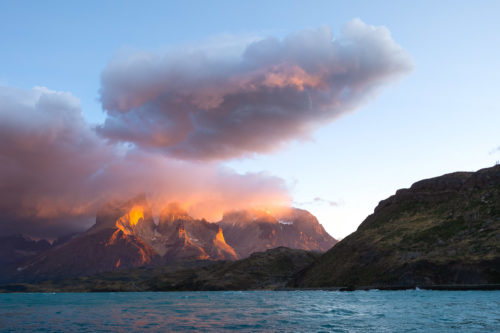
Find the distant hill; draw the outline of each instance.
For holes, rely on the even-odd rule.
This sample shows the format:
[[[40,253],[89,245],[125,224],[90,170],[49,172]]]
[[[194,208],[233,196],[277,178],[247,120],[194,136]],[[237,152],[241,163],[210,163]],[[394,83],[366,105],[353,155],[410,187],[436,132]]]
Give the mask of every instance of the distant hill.
[[[397,190],[396,194],[380,202],[372,215],[368,216],[355,232],[344,239],[326,253],[313,265],[298,275],[291,285],[296,287],[371,286],[414,286],[500,284],[500,165],[491,168],[483,169],[476,172],[458,172],[417,182],[408,189]]]
[[[171,263],[162,266],[134,268],[71,278],[46,280],[38,283],[13,283],[5,285],[0,285],[0,292],[78,292],[101,291],[173,291],[196,290],[252,290],[265,289],[270,290],[284,288],[291,280],[293,276],[311,264],[320,256],[320,252],[314,252],[280,247],[262,252],[254,253],[247,258],[236,261],[198,261]]]
[[[1,277],[11,276],[17,273],[17,269],[22,263],[35,257],[41,253],[51,248],[51,244],[45,240],[34,240],[28,237],[21,235],[12,235],[0,237],[0,281],[2,281]]]
[[[204,267],[155,276],[141,285],[147,290],[164,291],[187,290],[242,290],[273,289],[284,288],[294,275],[311,264],[319,257],[321,253],[282,247],[278,247],[264,252],[256,252],[244,259],[233,262],[223,262]]]

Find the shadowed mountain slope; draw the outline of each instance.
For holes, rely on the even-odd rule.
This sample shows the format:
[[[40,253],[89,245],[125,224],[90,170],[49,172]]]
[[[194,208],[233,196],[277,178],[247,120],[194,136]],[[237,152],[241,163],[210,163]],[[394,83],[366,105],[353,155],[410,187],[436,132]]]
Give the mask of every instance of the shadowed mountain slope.
[[[45,240],[40,240],[36,241],[22,235],[13,235],[9,236],[4,236],[0,237],[0,281],[2,281],[5,277],[14,275],[17,272],[17,268],[25,262],[35,257],[41,253],[51,248],[51,244]]]
[[[295,274],[315,261],[319,257],[320,253],[282,247],[278,247],[264,252],[257,252],[244,259],[232,262],[227,261],[204,267],[155,276],[141,284],[147,290],[169,291],[178,290],[243,290],[284,288]]]

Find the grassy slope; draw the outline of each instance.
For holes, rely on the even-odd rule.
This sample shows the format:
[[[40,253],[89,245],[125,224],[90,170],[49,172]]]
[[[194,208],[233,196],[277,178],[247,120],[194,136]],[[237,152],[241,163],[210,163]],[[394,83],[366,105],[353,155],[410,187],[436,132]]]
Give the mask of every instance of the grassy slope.
[[[374,212],[360,226],[356,232],[347,237],[322,256],[318,262],[298,277],[292,285],[301,287],[354,286],[374,285],[379,286],[399,285],[472,284],[500,283],[500,165],[473,173],[455,173],[416,183],[412,188],[398,191],[395,196],[381,202]]]

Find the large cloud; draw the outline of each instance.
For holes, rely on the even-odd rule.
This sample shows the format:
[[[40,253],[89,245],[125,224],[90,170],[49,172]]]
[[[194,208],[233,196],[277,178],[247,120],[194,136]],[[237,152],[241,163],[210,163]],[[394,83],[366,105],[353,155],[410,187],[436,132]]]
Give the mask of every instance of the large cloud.
[[[162,204],[173,200],[181,202],[195,215],[216,219],[224,210],[251,205],[262,205],[269,202],[287,202],[288,196],[285,185],[281,179],[261,173],[241,175],[212,163],[199,164],[176,160],[119,144],[109,144],[86,124],[82,116],[78,100],[70,94],[52,91],[45,88],[35,88],[29,91],[0,86],[0,234],[21,233],[49,237],[88,227],[93,221],[96,211],[100,205],[110,200],[127,199],[142,192],[146,193],[158,210]]]
[[[194,51],[175,51],[163,56],[142,53],[113,61],[102,73],[101,99],[107,114],[107,120],[95,130],[84,121],[78,99],[70,94],[39,87],[27,90],[0,86],[0,234],[19,232],[37,236],[52,236],[87,227],[92,223],[98,206],[110,200],[124,200],[145,191],[157,211],[168,201],[178,201],[195,216],[217,219],[224,210],[288,203],[290,199],[283,180],[264,173],[238,174],[212,161],[270,151],[291,140],[307,136],[316,128],[359,106],[386,84],[410,70],[412,61],[392,39],[387,28],[369,26],[357,19],[346,25],[335,40],[329,28],[302,31],[281,40],[272,38],[250,42],[239,52],[222,53],[220,47]],[[325,202],[320,197],[314,202]]]
[[[281,39],[269,38],[249,43],[238,58],[205,50],[172,52],[163,56],[142,53],[111,62],[102,74],[101,100],[108,117],[98,131],[104,136],[118,142],[127,142],[182,159],[212,160],[239,157],[255,153],[268,152],[293,139],[305,137],[318,127],[358,107],[368,98],[378,92],[380,88],[411,69],[411,60],[401,47],[394,42],[387,28],[370,26],[357,19],[345,24],[338,38],[334,38],[331,30],[326,27],[315,30],[306,30]]]

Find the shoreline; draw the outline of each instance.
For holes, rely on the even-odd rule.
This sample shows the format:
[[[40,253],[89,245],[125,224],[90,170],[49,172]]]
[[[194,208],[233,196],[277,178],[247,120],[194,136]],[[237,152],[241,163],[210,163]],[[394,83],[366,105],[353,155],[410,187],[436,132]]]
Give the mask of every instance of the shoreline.
[[[249,289],[193,290],[119,290],[111,288],[110,289],[88,290],[58,290],[54,289],[40,290],[30,290],[30,287],[36,287],[36,285],[13,284],[11,285],[0,285],[0,294],[25,293],[98,293],[121,292],[125,293],[134,292],[202,292],[213,291],[217,292],[224,291],[338,291],[342,292],[359,291],[372,291],[376,290],[385,291],[420,290],[456,291],[491,291],[500,290],[500,284],[458,285],[409,285],[387,286],[370,286],[348,287],[328,287],[306,288],[288,288],[266,289]]]
[[[276,289],[281,291],[308,290],[341,291],[360,291],[379,290],[383,291],[412,290],[431,290],[454,291],[493,290],[500,290],[500,284],[480,284],[476,285],[472,284],[455,285],[445,284],[443,285],[408,285],[386,286],[375,286],[337,287],[325,287],[303,288],[290,288]]]

